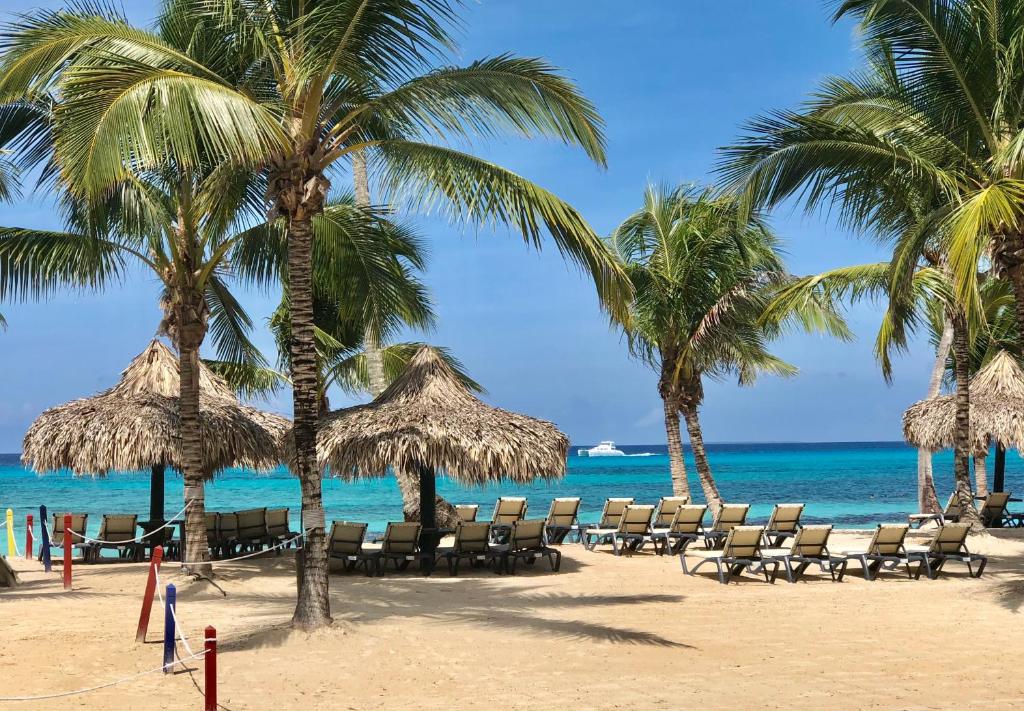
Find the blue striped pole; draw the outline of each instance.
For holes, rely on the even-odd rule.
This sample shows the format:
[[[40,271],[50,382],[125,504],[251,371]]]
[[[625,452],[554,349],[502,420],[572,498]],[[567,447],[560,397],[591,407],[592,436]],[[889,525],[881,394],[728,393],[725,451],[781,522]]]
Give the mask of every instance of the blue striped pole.
[[[41,530],[41,539],[42,543],[41,552],[45,572],[49,573],[52,569],[52,564],[50,552],[50,548],[51,542],[49,536],[47,513],[47,509],[45,505],[39,506],[40,516],[39,522]]]
[[[163,662],[163,670],[165,674],[171,672],[174,664],[174,656],[176,632],[174,618],[174,612],[176,604],[176,589],[174,584],[168,584],[166,588],[165,609],[164,647]]]

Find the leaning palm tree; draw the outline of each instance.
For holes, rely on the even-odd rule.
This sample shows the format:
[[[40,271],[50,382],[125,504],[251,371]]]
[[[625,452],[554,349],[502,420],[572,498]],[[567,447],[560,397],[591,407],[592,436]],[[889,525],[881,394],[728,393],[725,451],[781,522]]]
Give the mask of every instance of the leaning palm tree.
[[[768,343],[779,334],[785,318],[769,322],[761,318],[773,292],[788,280],[776,238],[758,215],[745,216],[735,197],[716,195],[711,189],[648,187],[642,208],[623,221],[608,240],[625,268],[635,293],[624,318],[618,319],[633,355],[659,371],[658,391],[663,401],[674,495],[690,496],[681,442],[679,413],[684,417],[698,475],[707,503],[717,513],[722,503],[705,451],[699,416],[706,378],[718,379],[734,374],[742,385],[751,383],[761,372],[789,377],[796,369],[767,352]],[[846,336],[845,326],[826,310],[818,310],[810,299],[801,312],[808,321],[824,318],[832,332]]]
[[[75,192],[94,193],[117,181],[128,166],[170,159],[187,171],[203,156],[214,155],[265,170],[269,204],[287,222],[296,472],[302,489],[307,551],[293,623],[309,629],[330,622],[321,475],[316,464],[317,373],[312,290],[312,222],[323,210],[334,172],[356,153],[384,162],[381,180],[413,206],[444,208],[453,218],[512,225],[530,243],[539,245],[546,230],[563,252],[592,273],[605,298],[615,301],[622,277],[600,240],[574,210],[552,194],[506,169],[443,145],[444,141],[505,132],[526,137],[547,136],[581,148],[599,164],[605,157],[598,113],[573,85],[541,60],[503,56],[423,73],[454,45],[448,30],[458,17],[450,0],[365,0],[357,3],[325,1],[166,0],[159,35],[139,30],[107,11],[40,12],[18,18],[4,31],[0,83],[0,102],[18,100],[26,94],[56,87],[61,106],[54,134],[61,179]]]

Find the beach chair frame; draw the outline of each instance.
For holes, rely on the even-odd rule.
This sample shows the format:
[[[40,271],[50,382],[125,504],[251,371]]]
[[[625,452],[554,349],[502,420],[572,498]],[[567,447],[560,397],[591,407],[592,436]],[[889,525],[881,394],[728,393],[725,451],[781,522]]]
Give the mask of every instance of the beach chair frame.
[[[433,554],[424,554],[420,547],[421,524],[416,522],[388,522],[384,536],[380,539],[381,547],[377,559],[377,568],[378,574],[383,574],[388,560],[392,561],[395,565],[396,571],[405,571],[413,561],[426,560],[425,556],[429,556],[429,562],[433,565]]]
[[[867,581],[875,581],[882,570],[894,571],[900,564],[906,565],[908,578],[913,578],[913,573],[904,543],[905,538],[909,530],[909,524],[878,524],[866,551],[844,551],[840,554],[848,561],[856,560],[861,563],[863,575]],[[837,577],[838,582],[842,581],[846,571],[845,566]]]
[[[625,507],[616,530],[611,536],[611,541],[614,555],[620,556],[624,553],[628,556],[641,549],[648,540],[652,532],[651,521],[655,511],[655,505],[639,505],[633,504]]]
[[[268,510],[264,507],[236,511],[238,528],[235,540],[238,552],[257,552],[263,550],[269,535],[266,515]]]
[[[553,498],[545,522],[545,535],[547,544],[560,545],[575,532],[577,538],[582,535],[577,517],[582,500],[578,497]]]
[[[762,558],[766,560],[778,560],[786,573],[787,581],[792,584],[797,583],[811,565],[818,565],[822,573],[828,572],[833,582],[837,582],[837,571],[841,577],[848,562],[845,557],[831,555],[827,545],[833,527],[829,525],[802,526],[794,536],[790,549],[779,553],[762,551]],[[773,582],[778,570],[773,575]]]
[[[290,529],[289,508],[279,508],[271,509],[267,508],[265,516],[267,534],[265,542],[269,547],[279,546],[283,543],[285,544],[277,549],[277,554],[281,555],[284,549],[291,547],[293,543],[297,548],[299,544],[297,539],[298,533]]]
[[[750,526],[743,525],[733,527],[726,535],[721,549],[702,552],[700,562],[691,568],[687,566],[686,551],[678,554],[684,574],[695,575],[700,567],[708,563],[715,563],[718,579],[721,584],[728,584],[732,578],[747,570],[753,574],[762,573],[766,582],[774,583],[780,561],[762,558],[760,552],[764,529],[760,526]],[[772,565],[772,574],[768,572],[768,565]]]
[[[1010,496],[1010,492],[990,492],[985,498],[979,512],[983,525],[987,528],[1002,525],[1012,525],[1012,521],[1009,520],[1007,514],[1007,507]]]
[[[980,578],[987,564],[987,556],[970,552],[966,545],[966,538],[970,531],[970,525],[965,523],[945,523],[938,529],[926,547],[907,547],[907,556],[912,561],[920,561],[914,577],[919,580],[922,570],[926,572],[928,578],[933,580],[938,577],[948,561],[953,560],[965,563],[968,570],[969,577]],[[972,566],[979,564],[977,570]]]
[[[705,544],[708,549],[721,548],[731,529],[738,526],[746,525],[746,519],[749,513],[750,504],[722,504],[721,508],[715,517],[711,529],[705,529]]]
[[[457,515],[460,521],[468,523],[472,523],[476,522],[479,510],[479,504],[455,504],[454,507]]]
[[[449,575],[457,576],[460,562],[465,559],[475,566],[492,562],[494,557],[490,544],[490,527],[488,522],[471,522],[459,521],[456,526],[454,543],[450,548],[439,548],[436,553],[437,559],[444,559],[447,565]]]
[[[496,572],[501,573],[515,574],[518,561],[522,561],[531,566],[540,558],[547,558],[553,572],[559,572],[562,555],[560,551],[546,544],[544,538],[545,519],[528,520],[524,519],[513,523],[509,543],[495,549]]]
[[[623,512],[626,506],[632,505],[635,500],[631,497],[610,497],[605,500],[597,526],[584,528],[581,538],[581,542],[587,550],[592,551],[601,543],[611,543],[611,536],[616,532]]]
[[[661,497],[655,509],[651,522],[651,528],[655,530],[669,528],[674,520],[676,512],[680,506],[690,505],[690,496],[669,496],[667,497]]]
[[[773,509],[765,528],[765,547],[780,547],[787,538],[794,537],[801,528],[800,520],[806,504],[800,503],[791,503],[787,504],[776,504]]]
[[[328,543],[328,557],[343,561],[346,572],[350,572],[360,565],[364,567],[366,576],[373,576],[378,568],[377,562],[380,555],[379,551],[368,551],[363,548],[368,524],[359,522],[337,521],[332,521]]]
[[[86,557],[87,562],[98,563],[101,559],[101,552],[105,549],[117,550],[119,559],[135,561],[140,560],[145,546],[137,540],[138,535],[136,531],[138,516],[134,514],[103,514],[99,531],[96,542],[89,542]],[[109,530],[111,523],[116,521],[125,525],[116,526],[114,531]]]
[[[957,493],[954,491],[950,495],[944,508],[940,513],[933,514],[921,513],[908,515],[908,523],[912,528],[916,522],[918,528],[922,528],[925,524],[933,521],[940,525],[949,522],[954,522],[958,521],[960,514]]]
[[[89,562],[91,545],[84,540],[88,523],[88,513],[71,513],[72,519],[72,550],[78,549],[84,562]],[[65,512],[56,512],[52,514],[53,524],[49,540],[49,548],[59,550],[63,548],[63,529]],[[42,560],[43,556],[42,545],[37,559]],[[58,562],[63,559],[55,558]]]
[[[693,505],[687,504],[677,508],[670,525],[668,529],[654,530],[650,537],[656,555],[675,555],[681,553],[692,542],[704,539],[703,520],[707,511],[707,505]]]
[[[526,497],[498,497],[491,518],[491,539],[493,543],[502,544],[507,543],[514,523],[525,518],[528,508],[528,503]]]

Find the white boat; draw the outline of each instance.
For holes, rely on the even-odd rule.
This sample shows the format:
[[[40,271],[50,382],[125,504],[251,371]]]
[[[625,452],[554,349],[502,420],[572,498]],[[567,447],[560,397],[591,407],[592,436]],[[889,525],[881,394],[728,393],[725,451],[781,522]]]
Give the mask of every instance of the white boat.
[[[596,446],[592,448],[578,450],[578,456],[625,456],[624,452],[616,448],[614,441],[602,441]]]

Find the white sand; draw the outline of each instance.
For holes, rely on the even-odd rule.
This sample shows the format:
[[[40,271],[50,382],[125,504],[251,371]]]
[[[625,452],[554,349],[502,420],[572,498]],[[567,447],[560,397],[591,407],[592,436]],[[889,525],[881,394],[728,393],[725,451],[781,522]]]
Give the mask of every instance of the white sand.
[[[1003,531],[971,541],[973,547],[992,556],[984,578],[974,581],[955,563],[941,579],[913,581],[892,572],[869,584],[854,569],[842,585],[813,572],[806,583],[769,585],[748,575],[726,588],[711,577],[684,577],[677,560],[643,553],[625,559],[567,544],[561,574],[550,574],[544,562],[511,578],[473,570],[452,579],[440,570],[430,579],[411,572],[370,579],[359,573],[331,576],[334,627],[310,635],[287,629],[294,602],[294,575],[291,555],[221,565],[218,580],[228,597],[209,585],[180,579],[169,565],[162,576],[179,587],[179,615],[193,646],[199,648],[204,625],[213,624],[221,637],[220,702],[229,709],[540,708],[618,709],[679,708],[700,704],[705,708],[1020,708],[1024,701],[1024,617],[1024,532]],[[0,591],[0,696],[44,694],[90,686],[160,666],[160,643],[135,644],[134,634],[146,573],[145,566],[118,564],[76,566],[74,591],[62,591],[59,571],[47,576],[36,563],[12,561],[22,577],[22,587]],[[202,701],[189,675],[156,675],[60,702],[10,704],[10,708],[202,709]],[[845,535],[833,542],[836,550],[866,543],[866,537]],[[161,638],[162,614],[154,610],[150,638]],[[201,662],[194,677],[202,686]]]

